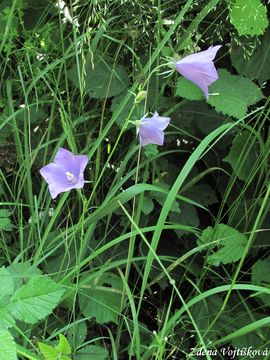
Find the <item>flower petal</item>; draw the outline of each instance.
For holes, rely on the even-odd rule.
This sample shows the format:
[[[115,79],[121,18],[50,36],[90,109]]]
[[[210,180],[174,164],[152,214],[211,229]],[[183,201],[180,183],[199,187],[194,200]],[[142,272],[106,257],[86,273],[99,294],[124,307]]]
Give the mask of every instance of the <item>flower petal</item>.
[[[63,185],[59,183],[54,182],[54,183],[49,184],[49,189],[52,199],[55,199],[60,193],[65,192],[72,189],[72,187],[63,187]]]
[[[185,57],[177,62],[178,63],[187,64],[200,63],[204,63],[212,61],[215,57],[218,50],[223,46],[220,45],[216,45],[218,46],[212,46],[207,49],[207,50],[192,54]]]
[[[62,181],[67,180],[66,176],[63,174],[62,169],[58,167],[58,165],[54,163],[51,163],[47,165],[40,169],[40,172],[43,177],[48,184],[52,183],[55,181]]]
[[[177,64],[177,69],[180,73],[183,76],[187,79],[191,81],[201,88],[207,98],[208,98],[208,86],[209,86],[218,79],[218,74],[215,68],[213,63],[207,63],[205,64],[201,63],[199,64],[192,64],[194,65],[186,64]]]
[[[88,156],[86,155],[76,155],[75,158],[78,163],[79,163],[80,173],[82,173],[85,169],[88,162]]]
[[[151,123],[151,126],[155,127],[153,128],[158,128],[160,130],[164,130],[168,125],[171,119],[168,117],[162,117],[156,112],[155,111],[152,118],[145,118],[145,120]]]
[[[73,155],[72,152],[69,151],[63,148],[59,148],[56,154],[54,159],[54,163],[58,165],[59,167],[63,169],[63,172],[65,172],[69,171],[78,176],[79,176],[79,168],[78,163],[76,160],[76,156]]]
[[[54,163],[51,163],[40,169],[41,176],[42,175],[45,180],[49,185],[49,189],[52,197],[54,200],[59,193],[64,192],[72,188],[73,188],[72,184],[69,182],[65,174],[62,170],[58,165]]]
[[[160,116],[156,111],[151,118],[148,118],[144,117],[141,121],[139,128],[140,142],[141,146],[144,146],[150,144],[163,145],[164,141],[164,134],[163,130],[167,127],[170,121],[170,117],[164,117]]]
[[[88,161],[88,157],[85,155],[74,155],[69,151],[60,147],[55,157],[54,162],[47,165],[40,170],[41,174],[49,185],[49,190],[51,195],[53,199],[59,194],[74,188],[82,188],[84,185],[84,175],[83,173]]]
[[[164,132],[161,130],[153,128],[147,127],[143,127],[143,125],[140,129],[140,134],[139,132],[140,138],[140,142],[141,146],[145,146],[149,144],[163,145],[164,141]]]
[[[187,79],[191,81],[201,88],[207,99],[208,97],[208,88],[212,83],[218,79],[218,74],[216,70],[214,65],[213,60],[217,52],[221,46],[217,46],[211,47],[207,50],[194,54],[188,56],[176,62],[176,68],[179,73]]]

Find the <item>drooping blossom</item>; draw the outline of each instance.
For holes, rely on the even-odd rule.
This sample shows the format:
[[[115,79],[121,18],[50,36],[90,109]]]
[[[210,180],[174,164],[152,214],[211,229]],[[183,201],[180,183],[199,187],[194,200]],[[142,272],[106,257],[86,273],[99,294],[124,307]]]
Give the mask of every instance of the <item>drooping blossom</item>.
[[[83,173],[88,162],[88,157],[85,155],[74,155],[69,151],[60,147],[54,159],[54,162],[47,165],[40,169],[40,173],[48,184],[50,193],[54,200],[58,194],[75,188],[79,189],[84,186],[84,175]]]
[[[163,145],[164,141],[164,131],[163,131],[168,125],[171,119],[169,117],[165,117],[159,116],[158,112],[155,112],[152,117],[146,118],[148,117],[143,117],[138,123],[138,130],[140,142],[141,146],[145,146],[149,144]]]
[[[187,79],[191,81],[201,88],[204,93],[207,100],[209,96],[208,91],[208,86],[209,86],[218,79],[218,74],[214,65],[213,61],[215,57],[218,50],[220,49],[221,45],[211,46],[207,50],[203,51],[193,54],[187,56],[180,60],[176,62],[176,68],[179,73]]]

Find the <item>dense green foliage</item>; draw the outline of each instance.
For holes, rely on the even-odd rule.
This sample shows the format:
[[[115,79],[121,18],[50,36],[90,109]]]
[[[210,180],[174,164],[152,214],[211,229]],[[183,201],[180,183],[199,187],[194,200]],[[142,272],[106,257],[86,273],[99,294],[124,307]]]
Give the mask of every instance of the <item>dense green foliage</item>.
[[[267,1],[259,0],[41,0],[2,0],[0,4],[0,48],[1,52],[0,125],[0,360],[29,359],[33,360],[178,359],[231,359],[230,351],[252,348],[254,359],[267,359],[270,340],[270,307],[269,200],[270,192],[269,163],[270,143],[269,122],[270,36]],[[89,161],[84,174],[86,182],[83,189],[66,192],[52,200],[46,183],[39,173],[40,168],[52,161],[60,146],[77,154],[88,154]],[[173,60],[206,49],[213,45],[222,45],[215,60],[219,78],[209,87],[210,99],[192,82],[170,69],[169,63]],[[172,119],[166,129],[164,146],[140,146],[133,122],[154,111]],[[234,358],[246,359],[251,357],[243,351]]]

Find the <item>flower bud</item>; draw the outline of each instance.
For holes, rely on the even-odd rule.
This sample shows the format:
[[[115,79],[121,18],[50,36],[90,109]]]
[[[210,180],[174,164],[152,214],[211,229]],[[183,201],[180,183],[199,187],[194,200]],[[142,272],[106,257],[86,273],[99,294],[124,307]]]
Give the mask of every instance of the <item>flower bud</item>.
[[[141,90],[141,92],[140,90],[136,96],[135,101],[136,105],[137,104],[139,103],[146,98],[147,94],[147,91],[145,91]]]

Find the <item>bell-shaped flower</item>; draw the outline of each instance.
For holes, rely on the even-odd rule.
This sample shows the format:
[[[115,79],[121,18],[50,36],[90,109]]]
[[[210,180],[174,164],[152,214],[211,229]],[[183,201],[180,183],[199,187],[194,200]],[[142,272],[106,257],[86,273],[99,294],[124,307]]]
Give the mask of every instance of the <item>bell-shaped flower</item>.
[[[164,131],[163,131],[168,125],[171,119],[169,117],[165,117],[159,116],[160,115],[156,112],[155,112],[152,117],[146,118],[148,117],[144,117],[139,121],[138,122],[138,130],[140,142],[141,146],[145,146],[149,144],[163,145],[164,141]]]
[[[71,189],[77,188],[78,189],[83,188],[84,184],[84,175],[83,173],[88,162],[88,157],[85,155],[74,155],[69,151],[60,147],[55,157],[54,162],[47,165],[40,169],[40,173],[48,184],[50,193],[53,199],[55,199],[59,193],[65,192]]]
[[[209,96],[208,91],[208,86],[209,86],[218,79],[218,74],[214,65],[213,61],[215,57],[218,50],[220,49],[221,45],[216,46],[210,46],[207,50],[192,54],[187,56],[180,60],[176,62],[176,69],[182,76],[191,81],[201,88],[204,93],[207,100]]]

